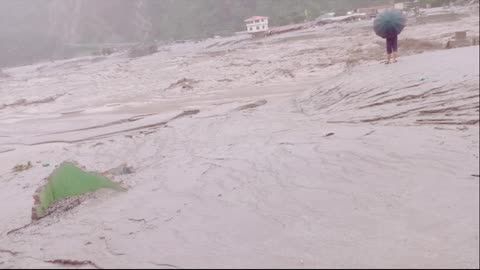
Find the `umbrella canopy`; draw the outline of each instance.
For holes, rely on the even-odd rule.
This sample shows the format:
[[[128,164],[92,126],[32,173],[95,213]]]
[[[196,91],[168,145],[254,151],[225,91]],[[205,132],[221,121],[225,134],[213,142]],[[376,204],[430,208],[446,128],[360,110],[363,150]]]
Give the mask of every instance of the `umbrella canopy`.
[[[383,38],[387,38],[396,36],[400,34],[405,27],[407,19],[402,13],[401,11],[393,9],[389,9],[379,14],[376,18],[374,22],[374,27],[375,33],[379,36]]]

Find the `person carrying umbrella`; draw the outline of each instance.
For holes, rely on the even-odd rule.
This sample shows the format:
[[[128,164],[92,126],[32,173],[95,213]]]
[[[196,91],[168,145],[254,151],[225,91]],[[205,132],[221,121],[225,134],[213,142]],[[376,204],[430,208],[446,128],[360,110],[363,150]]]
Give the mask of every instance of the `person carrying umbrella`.
[[[406,17],[398,10],[393,9],[389,9],[379,14],[376,18],[374,22],[374,30],[377,35],[385,39],[386,39],[387,59],[387,64],[390,64],[392,59],[394,63],[397,62],[398,40],[398,36],[406,26]]]

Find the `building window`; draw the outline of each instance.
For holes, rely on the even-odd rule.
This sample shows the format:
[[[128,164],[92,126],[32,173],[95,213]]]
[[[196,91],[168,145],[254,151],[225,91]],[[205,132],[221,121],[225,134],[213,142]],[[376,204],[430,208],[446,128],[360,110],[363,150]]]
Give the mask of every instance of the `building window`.
[[[248,30],[251,31],[252,31],[252,27],[249,27]]]
[[[255,23],[259,23],[259,20],[255,20]]]
[[[259,26],[256,26],[256,30],[259,30],[260,29]]]

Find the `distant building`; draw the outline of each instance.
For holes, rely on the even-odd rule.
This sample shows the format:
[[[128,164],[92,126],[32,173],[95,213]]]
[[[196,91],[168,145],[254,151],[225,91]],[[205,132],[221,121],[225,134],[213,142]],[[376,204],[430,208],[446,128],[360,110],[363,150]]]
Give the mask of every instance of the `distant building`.
[[[394,7],[394,5],[380,5],[382,6],[377,6],[361,8],[356,9],[355,12],[360,13],[364,13],[368,15],[366,16],[372,17],[376,17],[376,15],[388,9],[393,9]]]
[[[335,17],[335,13],[333,12],[329,12],[331,13],[326,13],[318,17],[317,20],[326,19]]]
[[[408,10],[412,9],[415,5],[415,3],[411,1],[404,2],[396,3],[394,4],[394,8],[400,10]]]
[[[394,8],[400,10],[404,10],[405,8],[405,3],[401,2],[403,3],[396,3],[394,4]]]
[[[257,35],[265,33],[269,30],[268,21],[269,17],[259,16],[254,16],[245,20],[247,31],[247,33],[254,34],[252,35]]]

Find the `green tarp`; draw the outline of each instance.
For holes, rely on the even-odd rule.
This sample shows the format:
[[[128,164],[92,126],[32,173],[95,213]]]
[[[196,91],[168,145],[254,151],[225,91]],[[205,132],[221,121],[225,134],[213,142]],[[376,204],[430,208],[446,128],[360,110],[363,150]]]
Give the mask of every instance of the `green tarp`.
[[[125,189],[110,180],[104,176],[99,174],[87,172],[84,171],[72,163],[63,163],[51,174],[46,185],[41,188],[37,195],[32,217],[37,219],[42,217],[48,213],[48,208],[56,202],[63,199],[88,193],[93,192],[99,189],[106,188],[113,189],[119,191],[124,191]]]

